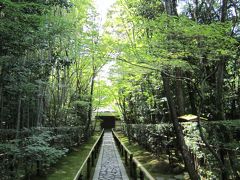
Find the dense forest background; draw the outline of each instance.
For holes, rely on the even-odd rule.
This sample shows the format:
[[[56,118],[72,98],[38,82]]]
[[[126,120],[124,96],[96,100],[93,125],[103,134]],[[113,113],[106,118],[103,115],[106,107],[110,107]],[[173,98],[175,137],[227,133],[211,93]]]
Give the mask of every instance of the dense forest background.
[[[6,179],[19,178],[23,173],[25,177],[30,177],[34,168],[40,174],[49,166],[75,145],[80,144],[89,137],[94,130],[95,124],[92,114],[95,109],[115,103],[121,115],[123,124],[130,141],[134,139],[142,142],[141,135],[137,130],[145,131],[150,134],[154,131],[160,139],[168,133],[174,140],[173,146],[178,147],[179,160],[184,163],[191,179],[207,178],[239,179],[239,156],[240,80],[240,31],[239,26],[240,0],[192,0],[187,1],[165,0],[118,0],[110,10],[104,27],[99,25],[98,16],[91,0],[39,0],[35,1],[27,0],[0,0],[0,143],[1,172],[0,176]],[[105,65],[112,63],[110,83],[96,79],[98,74]],[[195,121],[181,125],[178,117],[187,114],[196,115]],[[193,154],[207,162],[198,164],[194,161]],[[150,147],[154,152],[158,141]],[[147,139],[145,144],[152,144]],[[169,138],[164,146],[170,142]]]

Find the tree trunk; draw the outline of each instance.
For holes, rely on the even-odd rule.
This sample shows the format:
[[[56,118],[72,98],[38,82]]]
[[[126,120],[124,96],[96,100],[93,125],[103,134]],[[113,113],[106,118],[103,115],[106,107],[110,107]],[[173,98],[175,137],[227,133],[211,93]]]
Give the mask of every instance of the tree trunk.
[[[199,9],[198,11],[199,7],[199,3],[198,0],[195,0],[194,3],[195,3],[194,14],[194,19],[197,23],[198,21],[198,16],[199,12],[198,14]]]
[[[170,83],[169,85],[169,80],[165,74],[163,73],[161,73],[163,81],[164,90],[166,95],[170,111],[172,122],[176,135],[177,141],[183,158],[185,166],[188,172],[191,179],[194,180],[199,180],[200,178],[195,168],[193,160],[190,152],[185,142],[183,133],[182,128],[178,120],[174,103],[171,92]]]
[[[217,115],[217,120],[225,120],[224,103],[224,96],[223,85],[224,81],[223,83],[224,74],[225,64],[223,59],[221,59],[219,63],[217,72],[216,73],[216,106],[217,112],[216,117]]]
[[[55,101],[56,103],[54,109],[55,109],[55,113],[54,116],[55,114],[54,121],[54,126],[57,127],[57,123],[59,122],[61,117],[60,114],[60,109],[61,105],[60,107],[61,102],[60,104],[61,97],[60,97],[61,95],[60,90],[61,92],[60,83],[60,65],[58,62],[57,67],[57,78],[56,76],[57,80],[57,91],[56,96],[57,102]],[[54,92],[53,93],[54,95]]]
[[[29,103],[31,102],[28,102],[27,107],[27,123],[26,127],[29,128],[30,128],[30,110]]]
[[[189,99],[191,107],[191,113],[196,115],[197,113],[197,111],[195,99],[195,95],[193,94],[195,94],[194,90],[191,86],[191,84],[187,83],[188,93],[189,95]]]
[[[225,57],[221,57],[221,58],[218,64],[218,68],[216,74],[216,106],[217,112],[216,117],[217,115],[217,120],[225,120],[224,101],[224,92],[223,88],[224,84],[224,79],[225,61]],[[222,166],[222,179],[228,179],[228,175],[227,168],[225,166],[224,158],[226,155],[225,151],[221,150],[219,151],[222,163],[223,164],[219,164]],[[228,0],[222,0],[221,15],[221,22],[225,22],[225,21],[227,17],[227,6]]]
[[[91,81],[90,92],[89,105],[87,119],[85,130],[85,133],[87,134],[87,138],[86,136],[87,139],[89,135],[89,131],[92,119],[92,107],[93,99],[94,87],[95,77],[96,75],[95,68],[93,68],[93,73]]]
[[[217,115],[217,120],[225,120],[224,103],[224,90],[223,92],[224,78],[225,63],[225,59],[223,56],[218,63],[218,68],[216,74],[216,106],[217,112],[216,117]],[[225,22],[227,17],[227,8],[228,0],[222,0],[221,15],[221,22]]]
[[[178,108],[178,112],[180,116],[185,114],[184,96],[183,90],[183,86],[181,78],[182,77],[182,73],[180,69],[176,69],[176,79],[175,83],[176,82],[175,86],[176,92],[176,96]]]
[[[37,105],[38,105],[37,110],[37,124],[36,122],[37,126],[38,127],[42,126],[42,119],[43,107],[42,109],[43,105],[43,97],[42,86],[41,88],[39,84],[38,102]]]
[[[221,14],[221,22],[225,22],[227,18],[227,10],[228,6],[227,8],[228,0],[222,0]]]
[[[177,10],[177,0],[172,0],[172,15],[178,16],[176,15],[178,15]]]
[[[17,114],[17,118],[16,133],[16,139],[20,138],[19,137],[20,126],[21,120],[21,104],[22,100],[21,102],[21,97],[19,94],[18,101],[18,105]]]
[[[128,142],[131,146],[131,139],[129,125],[129,121],[127,116],[126,105],[126,99],[124,95],[123,96],[122,104],[120,103],[118,103],[122,105],[121,106],[123,116],[123,120],[126,126],[127,132]]]
[[[3,124],[3,88],[4,87],[0,86],[0,130],[2,128]]]
[[[164,0],[165,2],[165,9],[167,13],[167,14],[172,15],[178,16],[176,15],[178,15],[177,10],[177,4],[176,0]]]

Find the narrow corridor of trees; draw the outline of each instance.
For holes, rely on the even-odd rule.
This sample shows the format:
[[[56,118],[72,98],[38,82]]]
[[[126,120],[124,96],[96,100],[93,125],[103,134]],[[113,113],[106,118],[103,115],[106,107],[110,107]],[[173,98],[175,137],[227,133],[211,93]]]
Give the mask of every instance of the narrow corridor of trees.
[[[0,166],[1,170],[0,175],[4,179],[20,179],[20,177],[30,178],[32,174],[43,175],[50,166],[75,146],[82,145],[94,131],[97,124],[92,113],[98,108],[112,105],[118,110],[121,117],[123,131],[128,137],[130,142],[137,142],[152,152],[157,157],[161,152],[170,156],[169,163],[183,163],[190,179],[240,179],[240,56],[240,29],[239,22],[240,0],[193,0],[187,1],[165,0],[117,0],[108,13],[108,17],[103,27],[99,24],[94,2],[90,0],[17,0],[0,0]],[[98,79],[99,72],[108,64],[113,64],[108,79],[111,83]],[[188,122],[182,122],[180,116],[189,115],[182,118],[193,118]]]

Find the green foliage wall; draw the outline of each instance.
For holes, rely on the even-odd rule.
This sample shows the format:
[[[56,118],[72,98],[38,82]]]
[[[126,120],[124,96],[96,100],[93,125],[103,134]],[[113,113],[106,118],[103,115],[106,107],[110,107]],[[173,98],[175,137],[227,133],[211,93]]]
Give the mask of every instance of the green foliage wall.
[[[84,127],[62,127],[58,128],[40,128],[26,129],[22,131],[18,132],[15,130],[1,130],[0,137],[1,137],[0,152],[0,159],[1,175],[0,173],[2,179],[19,179],[23,177],[27,178],[34,174],[43,175],[47,172],[46,170],[75,146],[81,145],[85,141],[84,134]],[[19,139],[15,139],[17,133],[19,133]]]
[[[161,124],[123,124],[123,131],[128,137],[130,141],[136,142],[147,150],[151,152],[156,156],[160,156],[163,154],[169,155],[171,157],[175,156],[178,160],[178,162],[182,162],[182,158],[176,155],[176,150],[179,151],[172,125],[167,123],[163,123]],[[232,158],[236,161],[232,164],[228,162],[227,166],[229,173],[229,177],[234,177],[234,174],[231,168],[239,169],[240,165],[236,158],[239,157],[240,151],[239,152],[240,136],[239,138],[240,131],[239,120],[232,120],[234,121],[212,122],[201,122],[204,129],[204,134],[207,138],[208,141],[215,150],[220,152],[222,150],[232,152],[236,155],[234,157],[229,156],[228,158],[231,159],[225,161],[232,161]],[[219,179],[221,177],[221,173],[217,167],[218,165],[215,159],[212,155],[208,150],[200,137],[198,128],[196,122],[185,122],[181,123],[184,133],[186,142],[188,147],[191,151],[194,159],[195,165],[198,171],[202,178],[210,179],[215,178]],[[175,151],[172,155],[171,153],[172,151]]]
[[[98,28],[94,20],[96,13],[91,5],[91,1],[86,0],[76,1],[15,1],[5,0],[1,1],[0,12],[1,23],[0,30],[0,102],[0,127],[3,128],[17,129],[41,126],[81,125],[86,123],[91,102],[91,81],[96,75],[97,70],[102,66],[101,56],[99,52],[98,32]]]

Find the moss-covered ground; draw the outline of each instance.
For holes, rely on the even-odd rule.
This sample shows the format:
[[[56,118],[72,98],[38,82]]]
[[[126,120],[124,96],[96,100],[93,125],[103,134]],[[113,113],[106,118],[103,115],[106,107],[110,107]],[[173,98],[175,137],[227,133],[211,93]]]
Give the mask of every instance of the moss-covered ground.
[[[83,163],[89,152],[93,146],[99,136],[98,135],[94,135],[85,143],[82,146],[74,148],[74,150],[61,159],[52,167],[51,168],[45,177],[33,177],[30,179],[35,180],[73,180],[76,174]]]
[[[168,157],[167,156],[163,154],[158,157],[155,156],[151,153],[147,151],[136,143],[132,142],[133,143],[129,144],[128,139],[125,135],[119,132],[117,132],[117,134],[122,143],[132,152],[134,157],[146,168],[153,177],[163,180],[167,180],[172,179],[170,180],[177,179],[181,180],[186,179],[188,179],[186,173],[182,172],[183,173],[172,173],[173,167],[170,166],[168,161]]]

